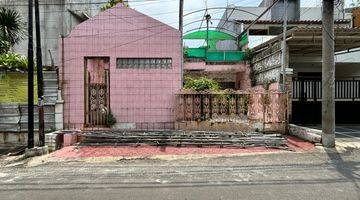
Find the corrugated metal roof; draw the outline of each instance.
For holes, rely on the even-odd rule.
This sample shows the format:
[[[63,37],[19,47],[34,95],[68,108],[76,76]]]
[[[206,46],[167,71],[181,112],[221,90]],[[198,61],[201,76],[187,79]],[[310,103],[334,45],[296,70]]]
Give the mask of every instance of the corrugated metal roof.
[[[322,24],[322,20],[290,20],[289,19],[288,24]],[[257,24],[282,24],[283,22],[283,20],[260,20],[255,23]],[[334,23],[339,24],[346,24],[351,22],[351,20],[349,19],[337,19],[339,20],[335,20]],[[240,23],[249,24],[250,24],[254,21],[252,20],[236,20],[236,22]]]
[[[298,27],[290,30],[287,33],[288,36],[292,36],[297,35],[302,33],[307,34],[311,34],[311,36],[320,35],[322,35],[322,28],[320,27]],[[355,35],[353,34],[358,35],[360,34],[360,29],[358,28],[341,27],[337,27],[335,28],[334,29],[335,35],[336,37],[340,36]],[[279,36],[276,37],[282,36],[283,35]]]
[[[304,54],[308,53],[305,51],[307,50],[312,53],[317,53],[321,52],[322,36],[322,28],[318,27],[319,28],[293,28],[287,32],[287,45],[288,43],[290,53],[295,52]],[[335,42],[335,52],[347,50],[360,47],[360,28],[334,28],[335,34],[334,40]],[[283,36],[280,34],[274,38],[253,48],[253,52],[260,52],[264,50],[273,44],[281,41]]]

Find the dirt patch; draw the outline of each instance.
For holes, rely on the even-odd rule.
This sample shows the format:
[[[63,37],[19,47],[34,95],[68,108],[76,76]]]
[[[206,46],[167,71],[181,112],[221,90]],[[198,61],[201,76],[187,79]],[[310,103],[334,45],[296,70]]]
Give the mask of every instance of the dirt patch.
[[[116,162],[130,160],[142,160],[146,159],[159,160],[180,160],[182,159],[187,160],[207,158],[224,157],[249,156],[263,154],[284,153],[303,152],[307,152],[316,150],[315,145],[311,143],[290,136],[287,137],[289,150],[283,150],[263,147],[241,148],[196,147],[172,147],[140,146],[100,146],[96,147],[92,146],[73,146],[65,147],[48,155],[36,157],[31,159],[28,159],[25,166],[32,167],[49,163],[64,162],[78,162],[101,163]]]
[[[195,147],[160,147],[150,146],[128,147],[130,146],[116,147],[105,146],[99,147],[77,147],[71,146],[73,147],[66,147],[51,154],[52,157],[65,158],[81,158],[104,157],[148,157],[166,155],[210,155],[215,154],[219,155],[234,154],[242,153],[265,152],[276,152],[281,150],[268,148],[261,147],[257,147],[244,149],[238,148],[219,148],[205,147],[201,148]]]

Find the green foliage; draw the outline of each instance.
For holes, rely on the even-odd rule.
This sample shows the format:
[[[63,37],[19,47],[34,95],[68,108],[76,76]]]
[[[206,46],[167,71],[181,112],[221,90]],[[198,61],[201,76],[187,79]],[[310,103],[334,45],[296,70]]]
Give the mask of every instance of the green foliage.
[[[257,85],[256,76],[255,72],[251,66],[250,76],[251,82],[251,86],[256,86]]]
[[[249,95],[245,95],[242,99],[241,97],[241,105],[242,105],[244,110],[247,115],[248,112],[248,108],[250,103],[250,99]]]
[[[196,91],[204,91],[208,90],[213,91],[218,91],[220,88],[219,84],[215,81],[212,79],[208,79],[210,78],[203,77],[196,79],[194,79],[190,77],[185,77],[185,83],[184,88],[186,89],[190,89]]]
[[[263,83],[264,88],[267,90],[269,89],[269,87],[272,83],[276,83],[277,82],[276,79],[273,78],[273,79],[268,80]]]
[[[245,58],[244,59],[249,62],[251,62],[251,61],[253,57],[253,53],[251,49],[249,48],[248,47],[245,51]]]
[[[5,38],[0,37],[0,54],[4,54],[6,53],[10,50],[10,46],[11,46],[9,42],[4,39]]]
[[[185,57],[187,57],[189,52],[189,47],[188,46],[184,46],[183,49],[183,53]]]
[[[27,58],[18,54],[12,53],[9,53],[5,54],[0,54],[0,70],[7,71],[27,71]]]
[[[25,25],[22,21],[22,19],[19,13],[15,10],[7,8],[0,8],[0,36],[1,44],[3,44],[5,40],[7,42],[12,46],[19,43],[24,37],[25,34],[24,29],[24,25]]]
[[[26,104],[28,99],[28,74],[26,73],[14,72],[0,72],[0,104],[3,103],[8,104],[15,103]],[[37,104],[37,78],[35,74],[34,77],[34,103]]]
[[[107,0],[109,1],[105,4],[101,6],[101,11],[104,11],[113,7],[119,3],[123,3],[123,0]]]
[[[106,117],[106,122],[108,126],[112,126],[116,124],[117,122],[117,121],[113,114],[112,113],[111,109],[110,108],[109,112]]]

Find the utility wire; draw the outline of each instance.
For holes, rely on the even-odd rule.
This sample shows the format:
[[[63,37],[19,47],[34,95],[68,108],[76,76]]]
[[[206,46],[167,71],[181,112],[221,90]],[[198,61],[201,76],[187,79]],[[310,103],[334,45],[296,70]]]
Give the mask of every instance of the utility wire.
[[[52,5],[56,6],[56,5],[60,6],[67,5],[100,5],[108,3],[108,1],[103,1],[105,2],[76,2],[58,3],[43,3],[38,5],[41,6],[47,6]],[[176,0],[133,0],[128,3],[137,3],[137,2],[149,4],[147,3],[161,3],[165,2],[178,1]],[[0,4],[0,6],[28,6],[28,4],[19,4],[13,3],[15,4]],[[144,5],[146,4],[141,4]],[[137,5],[139,5],[138,3]]]
[[[124,43],[119,45],[115,45],[115,46],[97,51],[94,53],[97,53],[109,50],[126,45],[143,40],[147,38],[151,38],[152,37],[163,33],[167,31],[172,30],[172,28],[168,29],[166,29],[159,32],[154,33],[148,36],[147,36],[140,38],[127,42]],[[155,27],[168,26],[167,24],[162,24],[160,25],[159,25],[147,27],[136,29],[129,30],[129,32],[133,31],[146,29]],[[67,62],[75,59],[80,58],[80,57],[76,57],[72,58],[71,58],[64,61]],[[97,35],[87,35],[89,36],[84,36],[87,37],[92,37]],[[70,36],[70,38],[73,37],[79,37],[77,36]],[[123,33],[123,31],[118,31],[119,33]],[[170,37],[175,37],[173,36],[167,36]],[[106,33],[107,35],[111,33]],[[165,36],[160,36],[163,37],[167,37]],[[173,22],[176,23],[178,22]],[[127,36],[122,36],[125,37]],[[99,35],[101,35],[100,33]],[[119,37],[118,35],[117,37]]]
[[[156,36],[157,36],[170,30],[173,30],[171,29],[165,29],[167,30],[163,30],[159,32],[154,33],[148,36],[142,37],[139,38],[128,42],[123,43],[119,45],[111,46],[113,47],[103,49],[93,52],[92,53],[92,54],[97,53],[99,53],[116,48],[127,45],[133,43],[149,38]],[[77,59],[78,58],[83,58],[83,56],[76,56],[78,57],[74,57],[66,60],[63,62],[66,62]],[[58,63],[58,65],[60,61],[61,62],[60,60]],[[176,36],[171,36],[174,37]],[[163,37],[162,35],[161,37]]]

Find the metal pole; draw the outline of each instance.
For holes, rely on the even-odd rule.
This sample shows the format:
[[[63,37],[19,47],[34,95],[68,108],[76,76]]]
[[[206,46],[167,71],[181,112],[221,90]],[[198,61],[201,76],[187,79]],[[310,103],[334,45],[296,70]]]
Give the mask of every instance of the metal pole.
[[[209,47],[209,23],[211,18],[210,14],[208,14],[204,17],[206,17],[207,28],[206,37],[206,43],[205,56],[207,60],[207,55]]]
[[[40,23],[39,2],[39,0],[35,0],[35,16],[36,36],[36,51],[37,71],[37,77],[38,97],[38,115],[39,121],[39,138],[40,146],[45,146],[45,135],[44,131],[45,127],[44,122],[44,105],[43,107],[44,101],[43,103],[44,98],[44,94],[43,75],[42,54],[41,47],[41,40]]]
[[[29,149],[34,147],[34,86],[34,67],[33,58],[34,54],[33,49],[33,0],[29,0],[28,3],[28,147]]]
[[[207,22],[206,31],[207,29],[206,36],[206,49],[205,54],[206,52],[206,57],[207,59],[207,54],[209,46],[209,20],[207,19],[207,15],[206,17],[206,24]]]
[[[323,24],[322,31],[323,38],[322,43],[322,91],[323,95],[322,102],[322,143],[324,147],[330,148],[335,147],[335,89],[335,73],[334,50],[335,43],[334,40],[334,15],[333,17],[334,9],[334,0],[323,0],[322,16],[322,20]]]
[[[284,93],[286,90],[286,71],[287,63],[286,59],[287,47],[286,41],[287,33],[287,23],[288,19],[287,6],[287,0],[284,0],[284,9],[283,26],[283,33],[282,50],[282,84],[282,88],[281,88]]]
[[[183,87],[184,79],[184,68],[183,70],[184,60],[183,37],[183,12],[184,0],[180,0],[179,3],[179,26],[180,34],[181,40],[180,38],[181,46],[180,44],[181,48],[180,63],[180,67],[181,73],[180,71],[181,88]]]

